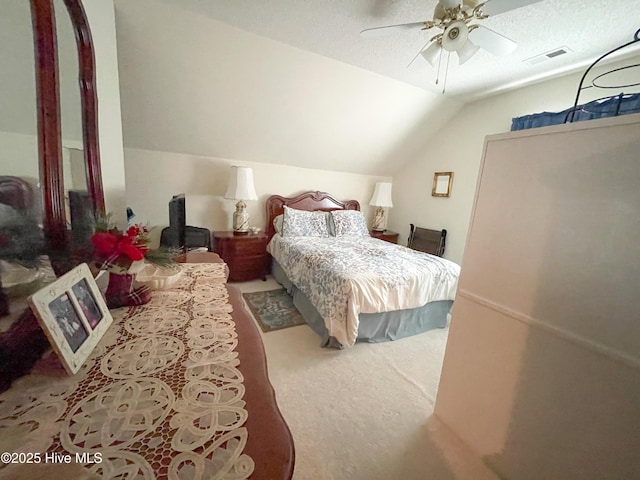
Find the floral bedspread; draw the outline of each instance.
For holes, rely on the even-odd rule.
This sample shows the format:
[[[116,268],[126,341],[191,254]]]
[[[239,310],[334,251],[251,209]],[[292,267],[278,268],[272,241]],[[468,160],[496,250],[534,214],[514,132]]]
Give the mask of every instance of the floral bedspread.
[[[304,237],[285,237],[275,235],[266,249],[280,265],[289,278],[308,298],[324,319],[327,330],[344,346],[353,346],[357,337],[359,313],[374,313],[414,308],[439,300],[454,300],[460,269],[458,265],[448,260],[369,237],[332,237],[326,238]]]

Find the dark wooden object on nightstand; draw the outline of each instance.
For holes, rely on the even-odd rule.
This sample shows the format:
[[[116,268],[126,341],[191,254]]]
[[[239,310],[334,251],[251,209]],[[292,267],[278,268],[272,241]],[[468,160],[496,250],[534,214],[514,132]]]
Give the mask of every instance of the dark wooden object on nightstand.
[[[387,230],[381,231],[377,231],[371,230],[370,233],[371,237],[380,239],[388,242],[397,244],[399,233]]]
[[[270,268],[270,257],[266,251],[266,246],[268,242],[268,238],[266,234],[261,232],[257,234],[236,235],[231,231],[218,231],[213,233],[214,252],[218,254],[229,267],[229,281],[246,281],[260,278],[265,280]]]

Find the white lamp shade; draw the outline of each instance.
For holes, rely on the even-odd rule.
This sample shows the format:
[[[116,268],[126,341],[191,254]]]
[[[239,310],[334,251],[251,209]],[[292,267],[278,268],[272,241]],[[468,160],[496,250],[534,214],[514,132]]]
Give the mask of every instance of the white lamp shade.
[[[432,66],[434,66],[441,52],[441,48],[437,41],[432,43],[432,44],[421,52],[421,56]]]
[[[467,41],[461,48],[456,51],[459,57],[459,65],[463,64],[475,55],[475,54],[480,48],[474,44],[471,40],[467,40]]]
[[[373,206],[384,207],[393,207],[392,198],[392,183],[377,182],[379,183],[376,183],[373,195],[371,198],[369,205]]]
[[[467,41],[469,34],[468,26],[462,21],[458,20],[450,24],[445,30],[442,40],[442,47],[448,51],[456,51],[461,48]]]
[[[226,199],[239,200],[258,200],[255,190],[252,169],[248,167],[243,167],[233,166],[231,173],[227,190],[225,196]]]

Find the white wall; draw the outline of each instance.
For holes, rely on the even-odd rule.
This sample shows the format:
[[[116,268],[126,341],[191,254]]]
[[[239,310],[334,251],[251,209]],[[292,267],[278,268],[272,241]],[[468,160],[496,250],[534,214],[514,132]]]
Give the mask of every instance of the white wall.
[[[36,184],[39,180],[38,151],[38,138],[34,135],[27,135],[0,131],[0,175],[10,175],[31,178]]]
[[[103,184],[107,212],[112,212],[114,221],[121,223],[126,223],[126,195],[121,113],[120,106],[120,92],[116,42],[115,19],[113,0],[83,0],[83,5],[90,24],[96,61],[96,84],[98,100],[98,115],[99,141]]]
[[[488,98],[466,105],[444,127],[431,137],[426,147],[412,162],[393,175],[394,205],[390,215],[389,228],[401,233],[400,242],[406,242],[410,222],[422,227],[438,229],[446,228],[448,233],[445,257],[460,264],[462,258],[476,184],[485,135],[509,131],[513,117],[545,111],[560,111],[572,106],[579,81],[582,73],[563,77]],[[453,171],[454,175],[451,198],[431,197],[431,191],[434,172]],[[637,69],[624,72],[617,78],[622,80],[634,78]],[[620,63],[626,65],[639,62],[639,56]],[[585,101],[592,99],[595,92],[586,91]],[[597,96],[618,93],[599,90]],[[614,67],[610,64],[606,69]]]
[[[136,214],[136,221],[155,226],[168,226],[168,202],[174,194],[185,193],[186,197],[187,221],[189,225],[208,228],[212,230],[232,230],[232,216],[236,201],[224,199],[230,173],[230,167],[235,165],[252,167],[256,192],[259,200],[246,202],[251,225],[264,229],[266,220],[265,201],[272,194],[290,196],[309,190],[327,191],[340,200],[354,199],[360,202],[362,210],[371,222],[374,208],[368,206],[376,181],[389,181],[391,177],[365,175],[251,162],[242,162],[223,159],[126,148],[125,153],[126,176],[128,204]]]

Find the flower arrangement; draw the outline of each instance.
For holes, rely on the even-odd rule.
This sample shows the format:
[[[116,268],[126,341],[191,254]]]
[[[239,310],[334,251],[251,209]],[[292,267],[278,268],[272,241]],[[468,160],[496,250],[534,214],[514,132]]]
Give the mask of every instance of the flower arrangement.
[[[91,242],[93,246],[94,259],[98,264],[98,268],[123,273],[128,271],[134,262],[144,260],[157,265],[166,266],[175,263],[175,258],[180,252],[175,249],[162,249],[152,250],[149,246],[150,240],[148,227],[137,224],[130,226],[125,232],[110,224],[108,215],[103,219],[99,219],[96,223],[95,233],[91,237]]]

